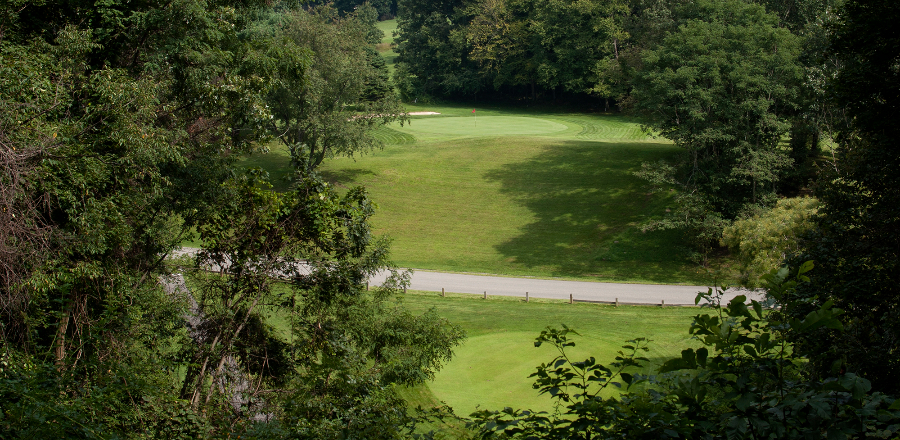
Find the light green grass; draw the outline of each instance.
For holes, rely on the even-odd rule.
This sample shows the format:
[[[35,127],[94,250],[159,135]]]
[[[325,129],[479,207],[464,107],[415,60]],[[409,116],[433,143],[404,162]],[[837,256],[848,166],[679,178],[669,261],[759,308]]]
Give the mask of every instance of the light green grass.
[[[647,184],[632,175],[642,163],[674,158],[679,150],[670,143],[650,137],[637,123],[620,116],[541,112],[477,106],[478,128],[470,107],[411,105],[409,111],[436,111],[441,115],[413,117],[410,125],[385,127],[376,133],[386,144],[385,149],[357,158],[335,158],[324,163],[320,173],[341,189],[362,184],[380,208],[372,221],[377,233],[393,238],[392,254],[396,263],[405,267],[448,271],[622,282],[709,284],[710,276],[688,260],[678,232],[641,232],[640,225],[651,218],[663,215],[671,200],[667,194],[647,194]],[[273,144],[270,154],[251,156],[245,164],[269,169],[279,190],[287,189],[288,157],[285,148]]]
[[[693,308],[669,308],[629,306],[616,307],[592,304],[570,304],[560,301],[541,300],[525,303],[522,299],[495,297],[484,300],[474,295],[451,295],[444,299],[433,293],[410,292],[402,298],[405,305],[413,311],[423,311],[433,307],[442,316],[466,329],[469,337],[462,346],[456,349],[454,359],[440,371],[435,380],[427,385],[402,392],[411,403],[426,406],[442,401],[448,403],[460,415],[468,415],[480,405],[481,409],[501,409],[507,406],[515,408],[552,411],[552,402],[548,396],[540,396],[531,386],[534,380],[528,378],[538,365],[552,360],[558,352],[546,345],[535,349],[533,341],[548,324],[560,328],[563,323],[577,330],[582,336],[575,336],[576,347],[570,351],[574,360],[582,360],[592,355],[605,364],[614,360],[616,353],[626,341],[639,337],[652,339],[647,357],[656,365],[669,358],[678,356],[684,348],[696,346],[696,342],[689,339],[688,330],[693,317],[701,309]]]
[[[395,18],[390,20],[380,21],[376,23],[376,27],[384,33],[384,36],[381,43],[393,43],[394,39],[393,33],[397,28],[397,21]]]
[[[393,33],[397,28],[397,22],[396,18],[391,20],[382,21],[377,23],[376,27],[384,33],[381,43],[378,47],[378,50],[385,59],[387,66],[389,75],[393,77],[396,62],[397,54],[394,50],[394,38]]]

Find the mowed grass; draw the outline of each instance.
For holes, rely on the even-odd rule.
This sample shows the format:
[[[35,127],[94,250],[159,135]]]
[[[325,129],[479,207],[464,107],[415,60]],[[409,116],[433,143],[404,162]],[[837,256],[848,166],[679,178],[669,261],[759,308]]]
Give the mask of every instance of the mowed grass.
[[[377,45],[377,49],[385,59],[389,73],[392,78],[395,68],[397,54],[394,50],[394,38],[393,33],[397,28],[397,22],[396,18],[391,20],[381,21],[376,24],[376,27],[384,33],[381,43]]]
[[[640,226],[648,220],[662,216],[672,201],[668,194],[650,194],[646,183],[632,175],[642,163],[673,159],[680,151],[670,143],[647,135],[636,122],[620,116],[546,112],[501,108],[473,107],[409,105],[409,112],[434,111],[441,115],[413,116],[410,123],[382,128],[376,134],[386,143],[385,149],[362,156],[330,159],[319,171],[340,189],[360,185],[366,187],[379,208],[372,221],[377,233],[393,238],[392,257],[399,266],[444,271],[620,282],[706,284],[713,280],[689,260],[679,232],[642,232]],[[281,191],[288,187],[289,159],[284,148],[274,143],[269,154],[250,157],[245,164],[268,169]]]
[[[578,331],[583,336],[574,336],[575,346],[570,352],[572,360],[579,361],[594,355],[599,362],[609,365],[626,341],[641,337],[651,338],[650,351],[642,354],[651,360],[651,366],[641,372],[648,373],[663,361],[680,355],[681,350],[698,344],[689,338],[688,329],[693,317],[701,311],[696,308],[663,308],[648,306],[625,306],[617,307],[582,303],[570,304],[560,301],[538,300],[525,303],[522,299],[491,297],[486,301],[475,295],[453,295],[443,298],[433,293],[411,292],[402,298],[407,308],[419,312],[433,307],[439,315],[464,328],[469,338],[455,350],[455,357],[438,373],[434,382],[411,389],[402,389],[401,393],[413,405],[431,406],[443,401],[452,407],[457,414],[467,416],[478,408],[499,410],[508,406],[513,408],[551,411],[553,403],[549,396],[541,396],[532,387],[533,379],[527,378],[539,364],[549,362],[558,354],[549,344],[534,348],[534,340],[549,324],[560,329],[562,323]],[[610,388],[607,395],[619,392]]]

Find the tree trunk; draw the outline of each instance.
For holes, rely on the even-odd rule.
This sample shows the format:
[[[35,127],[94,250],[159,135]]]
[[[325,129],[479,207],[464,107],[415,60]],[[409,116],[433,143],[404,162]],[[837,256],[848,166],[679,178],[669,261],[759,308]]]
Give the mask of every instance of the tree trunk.
[[[55,340],[55,356],[57,365],[61,367],[66,356],[66,338],[67,330],[73,306],[73,302],[70,302],[60,320],[57,330]]]

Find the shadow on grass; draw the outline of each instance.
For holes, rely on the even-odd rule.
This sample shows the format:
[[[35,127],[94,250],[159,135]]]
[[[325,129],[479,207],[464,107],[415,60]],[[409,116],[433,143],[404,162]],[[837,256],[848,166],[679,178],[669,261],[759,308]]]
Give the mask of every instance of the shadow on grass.
[[[680,233],[671,231],[642,233],[639,226],[651,218],[663,215],[670,198],[666,195],[650,195],[645,182],[632,175],[642,163],[672,158],[679,151],[670,145],[649,143],[616,143],[580,141],[562,141],[546,146],[544,152],[527,161],[505,165],[486,174],[485,178],[501,183],[501,191],[532,211],[535,220],[524,227],[520,235],[495,247],[510,263],[532,268],[541,267],[550,270],[555,276],[592,277],[598,280],[630,280],[657,283],[688,283],[701,281],[703,277],[686,258]]]
[[[269,181],[273,185],[273,189],[279,192],[284,192],[290,189],[293,179],[294,171],[290,161],[290,156],[285,147],[280,144],[274,144],[269,151],[264,153],[260,152],[254,153],[239,160],[237,166],[245,169],[254,168],[260,168],[269,173]]]
[[[279,149],[274,149],[266,153],[258,153],[245,157],[238,162],[238,166],[244,168],[260,168],[269,173],[269,180],[275,191],[284,192],[291,188],[294,177],[294,171],[290,161],[290,157],[286,152]],[[346,187],[363,175],[375,175],[371,170],[359,168],[355,169],[327,170],[319,170],[320,175],[328,182],[338,187]]]
[[[352,185],[357,185],[353,182],[357,182],[361,176],[371,175],[372,176],[377,175],[369,169],[357,168],[352,169],[326,170],[319,170],[319,174],[328,182],[333,185],[339,187],[346,187]]]

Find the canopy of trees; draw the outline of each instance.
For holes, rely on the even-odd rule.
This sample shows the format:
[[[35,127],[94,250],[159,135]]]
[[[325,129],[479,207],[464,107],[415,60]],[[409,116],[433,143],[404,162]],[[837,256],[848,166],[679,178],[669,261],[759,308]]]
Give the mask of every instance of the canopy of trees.
[[[839,61],[840,69],[831,86],[839,113],[836,159],[825,168],[817,192],[823,203],[814,233],[805,243],[806,253],[797,258],[815,259],[824,269],[812,279],[812,283],[798,293],[796,314],[804,313],[809,306],[799,306],[807,302],[813,306],[830,300],[846,310],[847,331],[841,333],[825,332],[801,339],[803,343],[823,354],[815,363],[819,372],[828,371],[831,357],[838,357],[850,370],[863,372],[879,389],[895,393],[900,392],[900,360],[896,355],[900,342],[900,310],[897,303],[896,287],[900,281],[900,176],[900,127],[894,122],[900,105],[900,54],[897,50],[900,40],[892,25],[900,16],[900,7],[890,2],[848,2],[842,9],[831,29],[834,34],[831,51]]]
[[[630,10],[626,2],[502,0],[422,2],[415,0],[400,0],[398,51],[399,55],[398,86],[407,98],[471,96],[480,92],[489,95],[499,91],[512,97],[555,94],[556,91],[612,97],[616,91],[616,67],[614,63],[627,34],[622,27],[622,20]]]
[[[358,152],[375,146],[365,129],[401,116],[391,95],[378,85],[378,73],[364,47],[375,32],[371,20],[255,2],[30,2],[6,2],[0,12],[0,193],[0,337],[0,436],[14,438],[219,438],[237,434],[305,438],[342,438],[351,433],[372,439],[403,436],[414,423],[393,391],[393,384],[417,384],[431,377],[461,338],[461,331],[432,314],[413,316],[391,300],[405,280],[397,271],[383,288],[368,291],[365,280],[377,270],[391,270],[384,241],[370,235],[368,220],[374,208],[362,188],[337,194],[311,170],[317,163],[299,161],[293,191],[274,194],[263,171],[236,169],[235,160],[277,137],[291,144],[298,158]],[[194,237],[204,249],[175,263],[167,259],[181,243]]]
[[[258,1],[8,1],[0,9],[0,360],[0,438],[413,438],[419,418],[397,395],[393,386],[420,384],[434,375],[464,335],[433,312],[413,316],[394,300],[407,280],[388,260],[387,244],[369,231],[374,205],[362,187],[336,192],[315,171],[328,156],[360,154],[378,147],[370,129],[406,117],[386,81],[384,65],[370,47],[378,38],[371,7],[301,7]],[[748,267],[795,253],[792,266],[765,276],[768,300],[746,304],[743,297],[698,315],[690,330],[703,345],[665,363],[655,377],[641,377],[627,369],[643,365],[647,341],[635,339],[611,365],[569,359],[571,329],[546,330],[536,342],[555,346],[561,355],[536,371],[536,388],[557,398],[559,413],[550,415],[508,410],[475,414],[473,436],[513,438],[845,438],[897,437],[900,327],[896,297],[900,243],[898,125],[898,7],[887,1],[849,1],[838,7],[825,0],[772,1],[400,0],[398,88],[406,97],[490,94],[518,99],[567,94],[615,100],[643,114],[647,124],[685,149],[683,163],[647,165],[639,173],[657,184],[678,187],[677,208],[656,226],[688,228],[700,247],[710,246],[736,217],[725,238],[745,250]],[[234,161],[274,140],[289,146],[296,172],[291,192],[274,193],[264,171],[238,169]],[[809,183],[814,158],[822,166],[813,189],[819,200],[797,207],[775,199]],[[833,160],[818,158],[820,134],[837,134]],[[615,385],[643,385],[618,398],[603,398],[599,391]],[[370,291],[364,281],[381,269],[391,272],[387,285]],[[203,244],[197,254],[173,258],[179,245],[192,238]],[[780,231],[790,243],[770,243],[771,231]],[[792,217],[771,229],[761,222]]]

